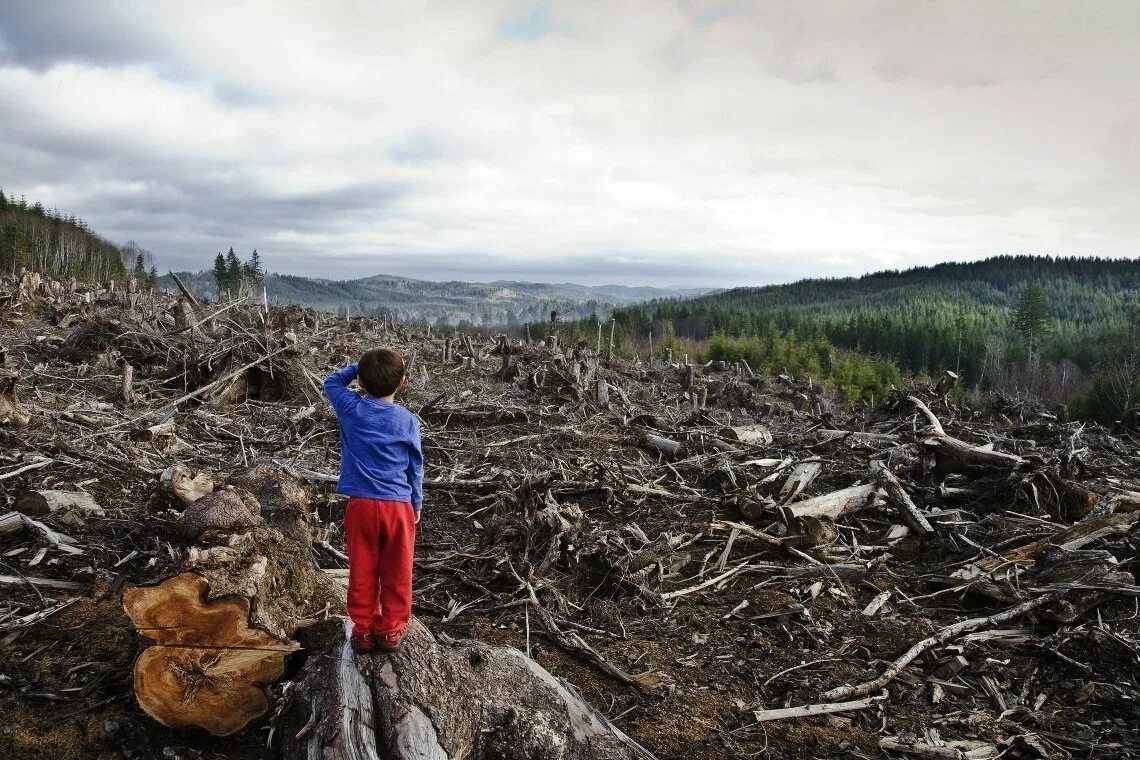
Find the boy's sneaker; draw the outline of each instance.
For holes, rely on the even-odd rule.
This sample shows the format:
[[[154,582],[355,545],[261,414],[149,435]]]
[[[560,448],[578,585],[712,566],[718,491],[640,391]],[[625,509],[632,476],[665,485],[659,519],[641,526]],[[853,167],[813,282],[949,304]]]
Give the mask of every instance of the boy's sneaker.
[[[376,644],[373,633],[366,632],[351,635],[351,644],[354,651],[362,654],[371,652]]]
[[[385,634],[377,634],[377,639],[376,644],[379,649],[386,652],[393,652],[399,649],[401,645],[404,634],[402,631]]]

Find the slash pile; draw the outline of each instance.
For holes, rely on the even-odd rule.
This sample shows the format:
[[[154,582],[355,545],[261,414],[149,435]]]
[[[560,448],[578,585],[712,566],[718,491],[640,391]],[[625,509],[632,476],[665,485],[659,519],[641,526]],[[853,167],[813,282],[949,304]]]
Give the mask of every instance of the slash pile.
[[[538,343],[451,333],[246,303],[200,303],[188,298],[48,282],[0,280],[0,643],[0,749],[10,757],[244,758],[291,750],[268,716],[225,738],[159,725],[138,707],[132,665],[145,644],[122,609],[123,590],[176,577],[197,549],[186,546],[186,505],[250,467],[270,466],[308,485],[305,549],[330,578],[343,578],[342,499],[333,493],[338,460],[336,423],[320,392],[321,378],[370,347],[388,344],[409,356],[411,385],[403,402],[423,419],[427,482],[416,560],[416,615],[440,640],[467,639],[516,648],[566,683],[623,733],[657,757],[907,757],[962,758],[1121,757],[1140,753],[1139,448],[1129,436],[1063,419],[1026,401],[994,398],[978,409],[953,402],[953,378],[896,392],[881,405],[849,416],[810,378],[754,376],[748,365],[636,363],[608,356],[604,345],[560,347],[557,331]],[[279,718],[319,645],[305,640],[267,696]],[[304,628],[337,612],[326,605],[296,627]]]

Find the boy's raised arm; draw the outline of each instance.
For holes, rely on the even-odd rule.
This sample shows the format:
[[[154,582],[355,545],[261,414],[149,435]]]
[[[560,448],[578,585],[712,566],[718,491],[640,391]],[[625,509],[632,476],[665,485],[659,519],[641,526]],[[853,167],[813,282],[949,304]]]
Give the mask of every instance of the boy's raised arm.
[[[353,363],[329,375],[324,382],[325,391],[335,410],[339,413],[355,403],[359,402],[359,395],[349,389],[348,386],[357,375],[357,364]]]
[[[417,419],[413,418],[413,423],[408,471],[408,477],[411,488],[411,501],[414,509],[418,516],[422,508],[423,456],[422,458],[420,425]]]

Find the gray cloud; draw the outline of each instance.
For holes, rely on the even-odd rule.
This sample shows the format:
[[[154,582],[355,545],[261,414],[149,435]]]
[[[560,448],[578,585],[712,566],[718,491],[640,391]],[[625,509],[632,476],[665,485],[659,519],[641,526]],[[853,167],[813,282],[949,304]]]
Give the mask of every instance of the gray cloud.
[[[320,5],[119,0],[104,4],[8,0],[0,12],[0,187],[82,216],[112,240],[136,239],[174,269],[206,267],[216,250],[258,248],[271,269],[329,277],[357,277],[383,272],[421,277],[709,285],[762,283],[816,275],[838,275],[1004,252],[1137,254],[1140,113],[1131,73],[1140,50],[1140,5],[1124,0],[1088,4],[969,1],[854,0],[840,4],[790,4],[743,0],[641,0],[601,6],[572,0],[447,2],[416,12],[338,1]]]
[[[119,13],[114,5],[76,2],[44,2],[40,0],[6,0],[0,6],[0,48],[12,63],[42,69],[62,61],[88,63],[98,65],[113,65],[149,60],[161,60],[163,53],[160,43],[135,14]]]

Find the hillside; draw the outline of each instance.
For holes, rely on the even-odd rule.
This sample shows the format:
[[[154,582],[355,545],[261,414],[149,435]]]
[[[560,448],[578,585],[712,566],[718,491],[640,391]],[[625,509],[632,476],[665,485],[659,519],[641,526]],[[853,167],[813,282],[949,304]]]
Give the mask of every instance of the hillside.
[[[399,321],[478,325],[532,322],[547,319],[552,310],[557,310],[567,319],[584,318],[593,313],[608,314],[614,307],[657,298],[680,297],[703,294],[704,290],[669,290],[647,287],[629,287],[616,285],[586,286],[568,283],[552,284],[503,281],[480,283],[453,281],[426,281],[386,275],[343,281],[267,273],[264,280],[269,300],[276,303],[293,303],[328,311],[339,311],[346,308],[353,314],[395,318]],[[177,274],[195,295],[213,298],[217,292],[210,272],[182,273]],[[168,275],[161,280],[165,286],[174,287]]]
[[[906,372],[932,372],[957,368],[970,385],[1016,383],[1009,373],[1025,364],[1026,348],[1011,324],[1012,309],[1030,283],[1042,286],[1052,329],[1041,339],[1039,358],[1070,382],[1081,374],[1092,374],[1116,362],[1124,345],[1130,345],[1137,293],[1140,288],[1140,260],[1003,256],[976,262],[943,264],[902,271],[885,271],[858,278],[806,280],[790,284],[756,288],[739,288],[688,300],[667,300],[620,310],[616,315],[629,332],[647,332],[655,322],[658,335],[672,328],[678,337],[704,340],[714,335],[762,338],[776,330],[804,339],[824,338],[837,346],[892,359]]]
[[[53,277],[93,281],[122,280],[135,266],[137,275],[151,265],[151,254],[135,244],[118,245],[93,232],[84,220],[45,207],[39,202],[29,202],[23,198],[9,198],[0,189],[0,272],[14,274],[25,268]]]

